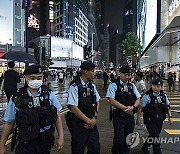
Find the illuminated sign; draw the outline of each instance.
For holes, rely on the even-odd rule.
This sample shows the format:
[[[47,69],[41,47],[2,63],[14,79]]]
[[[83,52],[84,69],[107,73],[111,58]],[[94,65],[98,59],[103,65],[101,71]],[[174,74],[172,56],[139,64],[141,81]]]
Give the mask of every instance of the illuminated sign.
[[[49,18],[50,22],[53,22],[54,20],[54,9],[53,11],[54,7],[54,2],[53,1],[49,1]]]
[[[69,57],[71,56],[72,48],[72,40],[68,39],[66,39],[55,37],[51,37],[51,56],[52,58],[63,57]]]
[[[36,17],[31,14],[30,13],[30,17],[28,17],[28,27],[31,27],[37,30],[41,29],[40,28],[40,22]]]
[[[180,4],[180,0],[173,0],[169,6],[169,16],[171,16],[179,6]]]

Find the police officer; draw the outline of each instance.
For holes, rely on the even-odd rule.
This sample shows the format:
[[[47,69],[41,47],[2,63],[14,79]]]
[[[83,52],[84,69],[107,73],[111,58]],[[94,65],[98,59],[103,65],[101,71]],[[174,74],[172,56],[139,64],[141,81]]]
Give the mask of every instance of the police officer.
[[[126,139],[127,135],[133,132],[135,123],[134,120],[134,116],[133,114],[136,108],[139,106],[140,102],[140,96],[141,96],[137,90],[135,85],[134,84],[129,82],[129,81],[131,77],[131,69],[129,66],[125,65],[120,68],[120,75],[117,81],[113,82],[109,85],[108,90],[106,96],[108,98],[109,102],[112,106],[113,112],[112,110],[112,115],[114,131],[113,146],[111,150],[113,154],[128,154],[130,150],[129,149],[126,143]]]
[[[63,146],[64,139],[63,134],[63,130],[60,112],[62,108],[54,93],[42,85],[43,75],[42,69],[40,65],[31,65],[25,69],[24,74],[25,75],[26,85],[19,90],[19,92],[15,93],[10,99],[9,103],[4,116],[4,120],[5,122],[1,137],[0,146],[0,154],[4,154],[6,150],[5,148],[5,144],[13,126],[16,124],[16,126],[13,138],[11,145],[16,144],[15,153],[20,154],[36,154],[34,153],[43,154],[49,154],[52,146],[54,145],[54,124],[57,130],[58,138],[56,144],[57,150],[60,150]]]
[[[169,105],[170,103],[166,95],[162,90],[163,82],[160,78],[159,78],[152,80],[152,87],[146,92],[141,101],[141,103],[139,107],[137,118],[137,125],[140,125],[141,121],[141,111],[143,111],[143,115],[144,121],[145,124],[149,134],[148,138],[152,138],[155,140],[152,143],[153,149],[153,153],[156,154],[161,154],[162,152],[160,147],[160,143],[156,142],[158,140],[160,132],[161,132],[163,123],[166,117],[166,114],[168,114],[168,119],[170,124],[172,124],[172,116]],[[147,139],[141,149],[144,153],[149,153],[149,148],[151,144],[149,142],[148,144],[148,139]]]
[[[100,97],[96,89],[96,87],[92,81],[94,77],[94,70],[95,66],[92,62],[88,61],[84,61],[80,66],[81,70],[81,76],[74,81],[72,85],[69,87],[68,96],[68,102],[69,110],[70,108],[72,114],[71,119],[71,131],[72,139],[71,146],[72,154],[84,154],[85,149],[87,146],[87,153],[90,154],[99,154],[100,152],[99,134],[98,129],[96,124],[97,114],[98,114],[99,102]]]

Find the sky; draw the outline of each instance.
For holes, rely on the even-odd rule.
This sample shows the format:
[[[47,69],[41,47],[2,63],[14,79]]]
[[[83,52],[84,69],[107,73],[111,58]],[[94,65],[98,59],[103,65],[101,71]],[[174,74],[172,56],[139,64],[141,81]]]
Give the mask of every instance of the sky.
[[[13,29],[12,24],[13,26],[12,16],[13,14],[12,9],[7,10],[7,9],[4,8],[12,8],[13,2],[12,0],[0,0],[0,44],[5,44],[7,43],[12,44],[13,38],[12,39],[13,33]]]

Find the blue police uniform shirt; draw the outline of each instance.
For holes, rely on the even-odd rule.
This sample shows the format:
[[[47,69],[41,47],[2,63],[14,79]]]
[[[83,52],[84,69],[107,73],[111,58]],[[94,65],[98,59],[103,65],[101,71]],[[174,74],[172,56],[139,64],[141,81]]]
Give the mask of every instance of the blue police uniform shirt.
[[[109,85],[106,95],[106,98],[110,98],[114,99],[115,98],[115,94],[117,90],[117,84],[113,82]],[[137,99],[141,97],[141,96],[136,87],[133,83],[131,83],[133,86],[133,91],[136,96]],[[126,83],[120,80],[120,85],[121,83],[124,87],[124,91],[128,92],[128,83]]]
[[[16,113],[18,109],[19,108],[15,107],[15,105],[13,101],[12,102],[12,97],[11,97],[8,104],[7,108],[4,115],[3,120],[6,122],[14,122],[15,120]],[[57,112],[61,112],[59,111],[63,108],[62,107],[60,103],[56,97],[54,92],[50,92],[49,99],[50,97],[50,105],[52,105],[56,107],[57,108]],[[40,96],[41,92],[41,88],[39,88],[39,89],[33,98],[33,102],[36,107],[37,106],[39,105],[34,103],[37,103],[37,101],[34,101],[36,97],[39,98],[36,96]],[[40,129],[40,132],[44,132],[46,130],[50,128],[50,126],[46,126],[46,127]],[[27,89],[27,92],[29,96],[32,96],[31,91],[30,93],[29,89]]]
[[[143,107],[144,107],[151,102],[151,100],[150,96],[145,94],[142,98],[141,101],[140,106]],[[166,101],[166,105],[169,105],[170,103],[168,99],[166,94],[165,93]],[[161,101],[160,94],[157,94],[157,99],[160,99],[157,101]]]
[[[73,86],[75,85],[71,85],[69,88],[68,93],[68,103],[67,104],[69,105],[78,106],[78,89],[77,85]],[[96,101],[97,103],[100,99],[100,97],[97,91],[95,84],[92,84],[94,88],[94,93],[96,96]],[[81,83],[83,88],[87,88],[89,83],[90,82],[86,83],[80,78]]]

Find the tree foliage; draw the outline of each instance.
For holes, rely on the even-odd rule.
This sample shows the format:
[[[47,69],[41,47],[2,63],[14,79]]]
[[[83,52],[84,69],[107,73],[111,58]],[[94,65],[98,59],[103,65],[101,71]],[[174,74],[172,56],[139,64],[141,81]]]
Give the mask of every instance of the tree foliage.
[[[128,32],[126,35],[125,39],[122,41],[122,46],[125,52],[125,55],[128,56],[135,56],[138,54],[136,53],[141,53],[142,49],[142,47],[140,43],[140,41],[137,36],[134,32]]]
[[[51,59],[45,59],[43,62],[43,66],[49,67],[50,65],[54,64]]]

